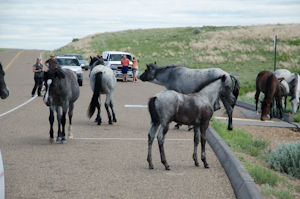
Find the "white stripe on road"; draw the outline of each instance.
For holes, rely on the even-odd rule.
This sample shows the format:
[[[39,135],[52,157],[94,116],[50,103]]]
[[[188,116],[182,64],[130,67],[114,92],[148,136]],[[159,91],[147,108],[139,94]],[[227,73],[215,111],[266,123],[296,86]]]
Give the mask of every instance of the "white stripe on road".
[[[147,138],[74,138],[72,139],[83,140],[141,140],[145,141],[143,140],[147,141],[149,139]],[[166,139],[164,140],[179,141],[190,141],[194,139]]]
[[[146,105],[125,105],[125,107],[140,107],[144,108],[145,107],[149,107]]]
[[[0,117],[1,117],[11,112],[12,112],[17,109],[25,105],[36,98],[37,96],[37,95],[31,98],[31,99],[20,105],[0,115]]]

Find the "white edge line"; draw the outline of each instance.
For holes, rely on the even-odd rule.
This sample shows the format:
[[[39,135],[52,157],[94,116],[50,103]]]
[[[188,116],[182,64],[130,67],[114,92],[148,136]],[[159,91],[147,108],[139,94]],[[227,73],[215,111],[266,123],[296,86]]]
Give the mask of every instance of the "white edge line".
[[[25,105],[36,98],[37,96],[37,95],[33,97],[24,103],[6,112],[0,115],[0,117],[1,117],[11,112],[12,112],[17,109]]]
[[[149,140],[146,138],[74,138],[72,139],[83,140]],[[166,139],[164,140],[179,141],[189,141],[194,139]]]

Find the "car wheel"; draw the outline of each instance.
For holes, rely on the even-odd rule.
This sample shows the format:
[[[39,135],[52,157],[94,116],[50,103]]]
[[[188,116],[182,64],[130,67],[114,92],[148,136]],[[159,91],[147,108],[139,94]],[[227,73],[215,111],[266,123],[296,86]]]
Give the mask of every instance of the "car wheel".
[[[88,69],[89,68],[85,68],[86,72]]]
[[[82,86],[82,80],[78,80],[79,87],[80,86]]]

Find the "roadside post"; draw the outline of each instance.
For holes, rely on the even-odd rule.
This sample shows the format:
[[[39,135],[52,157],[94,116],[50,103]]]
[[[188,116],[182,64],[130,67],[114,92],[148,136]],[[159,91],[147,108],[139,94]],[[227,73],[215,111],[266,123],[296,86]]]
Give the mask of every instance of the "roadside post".
[[[276,51],[277,39],[277,35],[274,35],[274,54],[275,52],[274,61],[274,71],[276,71]]]

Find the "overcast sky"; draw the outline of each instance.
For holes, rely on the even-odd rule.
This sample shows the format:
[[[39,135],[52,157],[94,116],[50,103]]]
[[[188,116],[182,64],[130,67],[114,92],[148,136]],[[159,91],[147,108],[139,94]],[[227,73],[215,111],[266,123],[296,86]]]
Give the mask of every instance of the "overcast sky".
[[[49,1],[39,0],[0,0],[0,48],[38,49],[53,50],[61,47],[71,42],[73,38],[81,38],[95,33],[134,29],[142,29],[172,27],[180,27],[223,26],[252,25],[286,23],[300,23],[300,0],[260,0],[256,1],[238,0],[184,0],[129,0],[125,1],[121,0],[80,0],[53,0]]]

